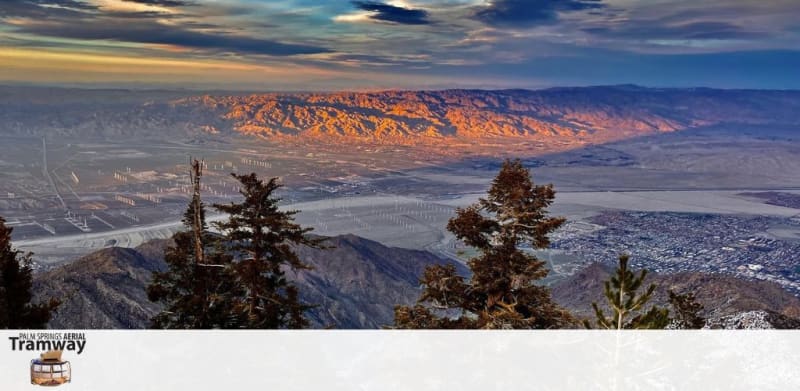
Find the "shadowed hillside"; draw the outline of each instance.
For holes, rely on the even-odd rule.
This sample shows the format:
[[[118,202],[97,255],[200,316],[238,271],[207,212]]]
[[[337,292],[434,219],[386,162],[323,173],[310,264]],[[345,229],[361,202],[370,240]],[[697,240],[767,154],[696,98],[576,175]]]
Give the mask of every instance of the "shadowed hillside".
[[[33,292],[38,296],[59,298],[63,301],[49,324],[50,328],[64,329],[105,328],[142,328],[157,311],[159,306],[148,301],[145,288],[150,279],[151,273],[164,267],[163,260],[150,258],[133,249],[121,248],[106,248],[88,255],[66,265],[34,276]]]
[[[448,262],[428,252],[386,247],[376,242],[351,235],[332,237],[323,244],[332,248],[324,250],[301,247],[297,252],[314,270],[288,273],[289,278],[297,281],[305,301],[319,305],[307,314],[315,327],[357,328],[376,328],[393,323],[393,305],[413,302],[419,295],[418,277],[427,265]],[[147,300],[145,289],[153,271],[164,269],[163,249],[169,242],[163,240],[149,242],[135,249],[109,248],[98,251],[63,266],[35,276],[34,291],[41,297],[62,297],[64,302],[48,326],[55,328],[145,328],[159,307]]]

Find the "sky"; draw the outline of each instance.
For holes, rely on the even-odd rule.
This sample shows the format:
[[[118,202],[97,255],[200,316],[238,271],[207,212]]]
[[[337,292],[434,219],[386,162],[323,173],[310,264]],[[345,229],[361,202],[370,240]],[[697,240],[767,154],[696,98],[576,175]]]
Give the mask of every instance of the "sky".
[[[800,0],[292,0],[0,0],[0,83],[71,85],[96,87],[167,88],[288,91],[475,88],[539,88],[559,86],[630,84],[659,87],[696,87],[800,89]]]

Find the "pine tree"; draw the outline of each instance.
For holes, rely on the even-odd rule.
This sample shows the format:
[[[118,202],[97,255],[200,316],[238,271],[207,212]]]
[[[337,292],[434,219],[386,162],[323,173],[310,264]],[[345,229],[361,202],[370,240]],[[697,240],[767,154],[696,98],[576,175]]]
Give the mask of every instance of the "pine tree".
[[[549,246],[548,235],[565,223],[563,218],[549,217],[547,210],[556,195],[551,185],[535,185],[529,172],[519,160],[507,160],[494,180],[486,198],[464,209],[459,208],[446,227],[459,239],[482,252],[467,263],[473,274],[469,280],[457,274],[453,265],[439,265],[427,267],[422,278],[423,293],[415,306],[399,306],[395,308],[395,328],[477,328],[486,329],[509,328],[562,328],[574,322],[570,314],[552,301],[549,289],[535,283],[548,274],[545,263],[519,247],[526,244],[539,249]]]
[[[670,289],[669,294],[669,301],[674,311],[675,315],[672,319],[672,324],[679,329],[702,329],[705,325],[706,319],[699,314],[703,311],[703,306],[696,299],[692,292],[681,294],[676,293]]]
[[[60,303],[57,299],[51,299],[44,303],[31,304],[32,296],[31,290],[32,284],[32,254],[22,252],[11,247],[11,235],[13,228],[5,226],[5,220],[0,216],[0,329],[42,329],[46,327],[54,312]]]
[[[604,293],[612,312],[612,317],[607,317],[596,302],[592,304],[596,317],[597,327],[605,329],[664,329],[669,323],[669,310],[654,306],[647,311],[643,311],[644,306],[650,299],[656,287],[655,283],[648,286],[642,294],[637,294],[637,290],[641,287],[647,274],[647,270],[642,270],[638,276],[628,269],[629,256],[624,254],[619,257],[619,264],[613,276],[604,283]],[[584,324],[586,328],[592,328],[590,323],[587,319]]]
[[[320,240],[310,239],[307,235],[312,229],[302,227],[294,222],[295,211],[282,211],[277,207],[280,200],[274,194],[281,186],[274,177],[265,183],[253,173],[246,175],[231,174],[241,183],[241,193],[244,197],[243,202],[213,206],[219,211],[230,215],[229,220],[215,224],[222,233],[229,248],[237,260],[234,267],[235,283],[244,290],[243,294],[235,298],[234,311],[242,321],[241,326],[247,328],[302,328],[308,325],[303,313],[311,307],[300,302],[298,289],[286,279],[285,269],[299,270],[311,268],[299,259],[292,246],[303,245],[319,248]]]
[[[232,313],[231,297],[235,295],[235,287],[231,273],[232,257],[228,254],[219,238],[208,232],[205,216],[205,209],[201,200],[200,185],[202,174],[202,163],[197,160],[192,160],[190,175],[194,190],[192,198],[184,215],[183,222],[187,230],[173,234],[173,244],[165,250],[165,261],[169,269],[162,272],[154,272],[152,281],[147,290],[150,301],[164,303],[166,308],[152,319],[153,328],[178,329],[205,329],[238,327],[239,321]]]

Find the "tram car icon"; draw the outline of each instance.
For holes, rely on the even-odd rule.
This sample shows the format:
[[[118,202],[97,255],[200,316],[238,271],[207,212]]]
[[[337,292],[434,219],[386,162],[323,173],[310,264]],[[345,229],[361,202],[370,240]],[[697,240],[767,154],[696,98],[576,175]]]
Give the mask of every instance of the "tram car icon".
[[[50,351],[41,354],[40,358],[32,360],[30,366],[30,370],[31,384],[43,386],[58,386],[71,382],[71,366],[69,361],[62,360],[62,351]]]

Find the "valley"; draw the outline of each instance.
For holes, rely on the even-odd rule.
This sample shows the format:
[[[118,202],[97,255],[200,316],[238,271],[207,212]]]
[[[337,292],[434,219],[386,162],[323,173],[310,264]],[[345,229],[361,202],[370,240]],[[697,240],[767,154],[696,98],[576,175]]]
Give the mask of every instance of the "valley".
[[[558,194],[551,212],[568,218],[568,224],[555,234],[552,249],[539,251],[553,271],[547,282],[561,281],[593,262],[612,263],[619,252],[631,252],[639,266],[672,272],[689,271],[719,272],[748,278],[774,281],[795,293],[800,279],[796,247],[800,238],[800,208],[787,201],[800,192],[800,146],[793,109],[800,99],[788,92],[662,90],[627,87],[598,88],[535,91],[350,94],[263,95],[184,98],[164,93],[149,97],[141,91],[113,104],[97,100],[90,119],[73,105],[45,100],[44,107],[56,110],[6,124],[0,139],[0,213],[14,229],[14,244],[22,250],[34,252],[38,269],[46,270],[105,247],[136,247],[150,240],[167,238],[181,227],[180,219],[190,196],[187,161],[192,157],[204,159],[203,196],[207,205],[231,202],[238,197],[237,183],[229,174],[255,172],[264,178],[281,177],[283,208],[299,210],[298,221],[325,236],[353,234],[394,247],[427,251],[463,263],[472,253],[444,229],[455,208],[469,205],[483,195],[504,158],[522,158],[538,183],[553,183]],[[521,113],[565,126],[560,132],[550,132],[540,123],[521,132],[465,132],[458,124],[477,130],[488,115],[514,122]],[[361,116],[365,111],[395,121],[441,123],[436,132],[379,132]],[[692,233],[709,237],[657,236],[668,224],[679,228],[698,219],[709,224]],[[747,109],[756,97],[771,100],[774,117]],[[741,247],[740,240],[768,244],[769,251],[747,252],[725,250]],[[298,109],[313,110],[321,104],[345,113],[313,116],[299,115]],[[669,108],[668,103],[678,98],[703,101],[706,106]],[[451,107],[461,107],[469,121],[446,114]],[[737,111],[725,118],[707,108],[711,101],[717,109]],[[626,110],[612,109],[613,98],[629,104]],[[264,130],[280,121],[286,124],[278,131]],[[224,218],[209,210],[209,220]],[[583,118],[583,122],[566,122],[565,118]],[[652,237],[655,243],[642,242],[641,237]],[[351,126],[364,130],[351,135]],[[672,256],[658,255],[667,248]],[[110,112],[118,119],[110,124]]]

